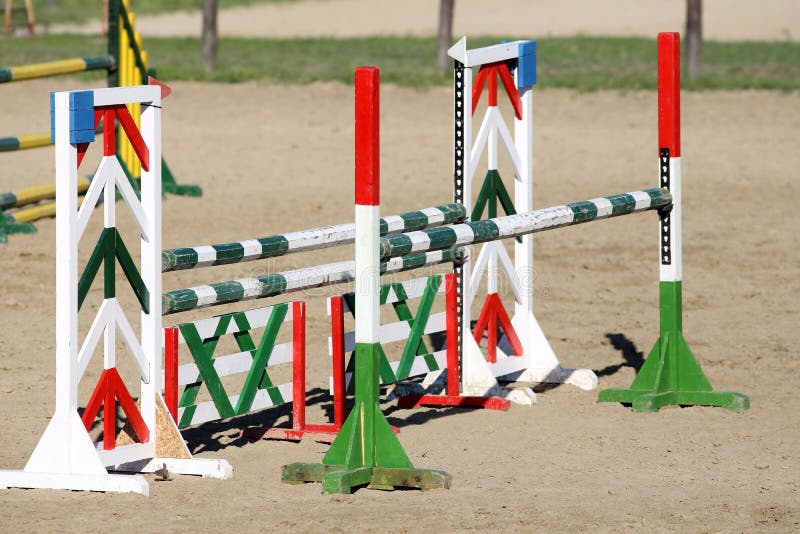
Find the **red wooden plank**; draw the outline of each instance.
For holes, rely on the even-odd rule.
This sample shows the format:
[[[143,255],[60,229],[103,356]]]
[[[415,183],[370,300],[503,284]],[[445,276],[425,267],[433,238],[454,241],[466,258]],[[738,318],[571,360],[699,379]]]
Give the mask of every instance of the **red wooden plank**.
[[[297,301],[292,303],[293,309],[293,315],[292,319],[293,331],[293,372],[292,376],[293,386],[292,411],[292,429],[302,431],[305,427],[306,404],[305,399],[306,370],[305,367],[305,338],[306,330],[305,307],[305,302]]]
[[[113,378],[114,374],[110,373],[114,368],[104,370],[102,374],[106,374],[106,386],[104,402],[103,427],[103,446],[104,450],[114,450],[116,442],[116,401],[114,388],[116,385]]]
[[[497,67],[490,67],[488,70],[488,106],[493,107],[497,107]]]
[[[457,295],[457,279],[455,273],[447,273],[445,277],[446,321],[446,332],[447,346],[446,350],[447,366],[447,394],[456,396],[460,394],[460,383],[459,360],[458,355],[459,351],[458,340],[458,320],[459,322]]]
[[[330,299],[332,331],[332,360],[333,388],[334,424],[337,428],[341,428],[344,423],[346,416],[345,369],[344,330],[344,323],[343,300],[342,296],[336,296]]]
[[[165,339],[165,346],[164,365],[165,369],[164,398],[166,406],[176,424],[177,424],[178,394],[178,357],[179,345],[178,328],[173,326],[164,329]]]
[[[148,442],[150,437],[149,430],[132,398],[116,369],[113,368],[105,370],[109,375],[109,388],[115,396],[127,418],[128,422],[138,437],[140,442],[144,443]]]
[[[495,302],[494,306],[495,310],[495,318],[500,324],[501,329],[505,333],[511,347],[513,355],[523,355],[523,348],[514,328],[504,307],[498,295],[494,293],[495,297]]]
[[[89,143],[77,143],[77,168],[79,168],[85,156],[88,149]]]
[[[379,122],[379,69],[375,67],[361,67],[356,69],[355,81],[355,202],[359,205],[378,206],[380,197]]]
[[[94,420],[97,416],[99,409],[105,398],[105,391],[107,387],[107,382],[105,372],[103,372],[100,376],[97,384],[86,406],[82,415],[82,421],[87,431],[89,431]]]
[[[116,154],[116,127],[115,114],[113,109],[106,109],[102,111],[104,127],[103,135],[104,143],[104,156],[111,156]]]
[[[658,148],[669,148],[671,157],[679,157],[681,152],[680,143],[680,35],[676,32],[658,34],[658,113],[659,141]]]
[[[478,71],[478,72],[473,83],[472,94],[472,114],[474,114],[488,76],[489,74],[489,66],[482,66]]]
[[[144,170],[149,172],[149,150],[144,141],[139,130],[136,125],[126,105],[114,106],[117,118],[137,156]]]
[[[469,397],[449,395],[413,395],[398,398],[398,406],[405,409],[416,408],[426,406],[437,406],[460,407],[481,408],[493,410],[504,411],[508,410],[510,406],[510,401],[497,397]]]
[[[503,63],[499,65],[497,70],[501,81],[509,98],[515,113],[516,118],[520,120],[522,119],[522,105],[521,98],[507,65]]]

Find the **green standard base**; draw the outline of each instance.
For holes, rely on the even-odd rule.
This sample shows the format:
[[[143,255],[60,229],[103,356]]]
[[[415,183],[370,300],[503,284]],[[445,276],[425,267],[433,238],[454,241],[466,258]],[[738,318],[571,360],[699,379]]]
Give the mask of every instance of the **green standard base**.
[[[406,468],[364,467],[347,469],[342,465],[334,465],[299,463],[292,463],[282,467],[281,481],[288,484],[296,484],[308,482],[322,482],[322,489],[324,493],[333,494],[349,494],[359,487],[365,486],[371,489],[390,490],[401,488],[412,488],[424,490],[439,489],[449,489],[451,482],[451,476],[443,471]]]
[[[162,192],[164,195],[171,194],[179,196],[196,197],[202,197],[202,188],[197,185],[186,185],[178,184],[175,179],[165,160],[162,157]]]
[[[416,488],[424,490],[450,487],[451,477],[446,472],[414,468],[381,410],[378,401],[379,391],[378,361],[381,351],[380,343],[362,343],[356,342],[355,373],[356,398],[355,405],[320,464],[293,463],[282,467],[282,481],[286,483],[323,482],[323,493],[351,493],[356,488],[364,486],[374,489]]]
[[[598,402],[611,402],[630,403],[634,412],[655,412],[666,406],[714,406],[737,412],[749,410],[749,397],[743,394],[735,392],[691,391],[666,391],[658,392],[642,390],[624,389],[609,389],[599,392]]]
[[[743,394],[734,392],[715,392],[685,340],[682,334],[681,314],[681,282],[660,282],[661,321],[661,335],[645,361],[629,389],[609,389],[599,392],[598,402],[612,402],[631,403],[635,412],[654,412],[665,406],[674,405],[691,405],[714,406],[737,412],[749,409],[749,397]]]
[[[0,244],[4,244],[7,243],[7,236],[13,234],[31,234],[36,233],[37,230],[33,224],[28,222],[23,223],[11,222],[5,219],[5,217],[0,211]]]

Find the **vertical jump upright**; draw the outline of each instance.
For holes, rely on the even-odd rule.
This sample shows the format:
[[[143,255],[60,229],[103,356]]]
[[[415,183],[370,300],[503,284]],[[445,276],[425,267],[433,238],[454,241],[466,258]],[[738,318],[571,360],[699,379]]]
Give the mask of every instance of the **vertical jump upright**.
[[[355,297],[356,314],[355,343],[355,404],[334,442],[320,464],[297,463],[285,465],[282,470],[282,481],[287,483],[322,482],[325,493],[350,493],[358,487],[367,485],[372,489],[417,488],[423,489],[450,488],[450,475],[442,471],[415,469],[380,409],[380,383],[378,369],[380,342],[380,263],[379,254],[380,236],[379,71],[376,67],[359,67],[355,73]]]
[[[718,406],[734,411],[749,409],[749,396],[734,392],[715,392],[689,347],[682,333],[681,158],[680,135],[680,37],[678,33],[658,33],[658,149],[659,187],[668,189],[674,201],[669,208],[661,210],[659,224],[659,252],[660,274],[659,291],[660,313],[660,335],[629,389],[609,389],[599,392],[598,401],[631,403],[634,411],[651,412],[669,405],[697,405]]]
[[[533,89],[537,81],[536,41],[517,41],[468,50],[466,36],[448,50],[454,62],[454,201],[464,205],[471,221],[497,217],[499,207],[508,215],[533,211]],[[462,391],[464,395],[500,396],[521,404],[529,404],[536,398],[531,388],[506,388],[498,385],[498,377],[510,381],[566,383],[588,390],[597,388],[597,377],[591,369],[570,369],[561,366],[534,314],[534,294],[533,235],[523,235],[515,241],[513,263],[501,240],[485,243],[474,261],[469,258],[455,267],[458,281],[458,304],[461,317],[458,342],[462,356]],[[510,320],[498,293],[498,281],[501,272],[512,289],[515,302],[513,315]],[[498,106],[498,92],[501,84],[514,114],[513,137]],[[498,162],[502,153],[514,173],[514,196],[513,201],[500,174]],[[488,168],[477,197],[473,203],[472,194],[473,182],[484,151],[487,155]],[[472,306],[481,296],[477,291],[485,273],[486,293],[477,323],[472,327],[471,316]],[[487,106],[477,134],[473,135],[473,116],[485,88]],[[497,346],[498,326],[506,334],[512,354],[504,354]],[[487,354],[483,354],[479,344],[484,332],[488,333]]]

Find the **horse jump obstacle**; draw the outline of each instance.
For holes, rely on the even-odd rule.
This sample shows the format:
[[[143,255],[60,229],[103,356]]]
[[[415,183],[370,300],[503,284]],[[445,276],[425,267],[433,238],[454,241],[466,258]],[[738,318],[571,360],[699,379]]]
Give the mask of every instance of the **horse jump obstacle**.
[[[159,159],[160,95],[155,87],[60,93],[55,96],[59,205],[57,411],[25,471],[0,473],[0,485],[147,492],[146,483],[138,477],[108,475],[106,468],[145,471],[164,466],[176,473],[201,473],[208,476],[229,476],[231,468],[223,461],[192,459],[178,436],[180,446],[158,456],[158,433],[174,437],[178,431],[172,423],[159,431],[154,422],[159,415],[166,416],[159,383],[161,370],[157,325],[162,315],[156,312],[157,297],[161,292],[158,252],[160,250],[160,182],[153,162]],[[356,269],[350,261],[325,266],[325,271],[335,275],[300,278],[300,270],[278,275],[284,279],[284,288],[317,287],[355,278],[356,288],[356,406],[321,465],[291,464],[284,467],[282,478],[288,482],[323,480],[324,490],[349,493],[354,487],[368,483],[373,487],[447,487],[450,476],[439,471],[414,470],[378,407],[378,272],[401,271],[432,263],[465,259],[469,256],[461,248],[432,251],[427,249],[444,246],[441,242],[412,250],[391,249],[391,241],[421,243],[419,233],[384,240],[384,256],[389,260],[380,266],[380,226],[378,222],[377,69],[359,69],[359,91],[366,91],[367,106],[357,106],[358,172],[369,187],[357,188]],[[105,155],[80,211],[77,208],[79,144],[86,141],[80,128],[73,126],[91,93],[91,108],[107,117],[119,112],[121,104],[142,103],[142,130],[126,129],[145,171],[141,202],[138,202],[116,159],[113,143],[105,142]],[[116,446],[104,437],[104,444],[95,446],[87,438],[85,424],[77,419],[77,382],[85,370],[94,347],[104,333],[105,343],[104,371],[89,404],[96,414],[100,398],[113,408],[118,398],[128,416],[139,443]],[[77,311],[92,277],[105,257],[107,270],[117,256],[142,306],[142,335],[140,341],[134,335],[114,295],[114,283],[105,283],[105,299],[80,351],[77,350]],[[142,237],[142,275],[139,276],[115,227],[114,202],[104,202],[106,228],[79,284],[77,275],[77,242],[101,194],[112,197],[115,184],[140,225]],[[551,209],[522,214],[509,226],[510,219],[494,218],[476,227],[474,223],[455,225],[450,232],[464,244],[492,240],[543,229],[536,226]],[[644,207],[645,197],[639,193],[562,206],[560,224],[557,217],[548,220],[549,228],[614,214],[612,198],[628,213],[657,207]],[[136,409],[116,369],[114,352],[115,327],[118,327],[131,349],[141,378],[140,417],[131,416]],[[666,401],[721,405],[733,410],[747,408],[747,396],[709,391],[688,391],[680,379]],[[186,309],[257,297],[261,291],[252,291],[241,281],[238,299],[231,293],[220,299],[194,287],[194,301]],[[681,197],[671,193],[674,182],[659,183],[668,189],[646,195],[652,205],[656,198],[662,219],[670,216]],[[662,305],[662,340],[675,340],[673,327],[680,328],[679,300],[670,303],[672,307]],[[665,341],[655,362],[663,368],[671,363],[675,350],[667,350]],[[472,229],[493,226],[496,230],[489,238],[475,233]],[[448,330],[452,332],[464,321],[448,319]],[[169,313],[167,293],[162,300],[162,313]],[[450,297],[448,309],[457,308],[457,298]],[[457,277],[448,277],[450,286],[458,288]],[[116,425],[103,422],[113,436]],[[669,237],[674,246],[679,225]],[[670,365],[670,376],[682,376]],[[463,237],[467,227],[473,237]],[[660,52],[665,39],[659,36]],[[664,325],[664,316],[673,322]]]
[[[74,58],[14,67],[0,68],[0,83],[16,82],[39,78],[68,75],[83,72],[102,70],[107,72],[108,87],[131,86],[149,83],[148,53],[143,49],[141,34],[135,30],[135,15],[130,9],[130,0],[110,0],[108,14],[108,51],[106,55]],[[0,243],[6,243],[8,234],[36,232],[32,223],[39,219],[55,216],[56,205],[53,199],[55,195],[55,185],[43,185],[21,189],[0,195]],[[7,137],[0,137],[0,152],[46,147],[54,143],[49,132]],[[139,163],[131,145],[124,136],[118,136],[120,161],[132,184],[136,187],[141,174]],[[162,160],[162,188],[164,192],[178,195],[199,196],[203,193],[197,185],[178,185],[166,162]],[[139,119],[138,111],[133,104],[130,112],[135,121]],[[81,187],[81,193],[88,187],[88,180],[83,177]]]
[[[292,425],[290,429],[272,428],[259,433],[257,438],[300,440],[309,436],[318,441],[331,441],[341,425],[306,425],[305,383],[306,335],[304,302],[296,301],[247,311],[233,313],[165,328],[165,402],[179,429],[210,421],[237,416],[270,407],[292,402]],[[275,385],[267,372],[272,366],[292,363],[292,378],[290,383]],[[214,356],[219,339],[226,334],[234,335],[240,352],[223,356]],[[240,394],[230,396],[221,380],[225,376],[246,373]],[[194,362],[179,366],[178,348],[181,343],[188,345]],[[292,323],[292,337],[290,342],[276,343],[282,325]],[[196,400],[202,383],[207,385],[212,400],[199,403]],[[252,330],[265,329],[257,345],[251,336]],[[251,428],[246,431],[247,436],[255,437],[256,430]],[[184,385],[184,392],[178,400],[178,389]]]
[[[0,486],[45,487],[148,493],[147,485],[143,478],[107,474],[109,469],[148,473],[161,468],[172,472],[226,478],[233,472],[225,460],[194,460],[184,444],[162,398],[161,371],[161,312],[170,313],[259,296],[239,280],[239,294],[226,284],[225,298],[208,299],[207,286],[176,292],[183,297],[180,309],[163,304],[170,301],[169,294],[162,295],[161,282],[164,255],[160,246],[161,168],[153,162],[160,162],[160,88],[156,85],[54,94],[59,222],[57,300],[57,411],[24,471],[0,473]],[[117,156],[116,144],[111,136],[104,136],[104,156],[78,210],[78,168],[87,144],[93,141],[98,121],[108,124],[119,119],[123,127],[122,132],[131,142],[144,170],[140,201],[128,181]],[[293,248],[300,250],[349,242],[355,237],[353,225],[328,228],[246,242],[241,252],[260,254],[281,254]],[[353,262],[342,262],[270,275],[273,285],[264,285],[266,296],[353,280]],[[385,232],[417,228],[463,220],[463,208],[442,206],[384,219]],[[114,266],[118,260],[139,301],[143,332],[138,339],[115,296]],[[105,366],[82,419],[77,417],[78,384],[102,335]],[[142,253],[140,266],[133,262],[116,225],[116,190],[138,223]],[[102,195],[105,227],[82,275],[78,277],[77,245]],[[77,318],[92,282],[104,263],[104,298],[85,340],[78,339]],[[115,340],[118,329],[130,350],[139,373],[141,407],[136,406],[116,365]],[[396,272],[461,258],[464,252],[456,249],[409,256],[383,263],[383,272]],[[127,442],[117,435],[115,404],[121,404],[133,434]],[[103,442],[93,444],[86,433],[103,405]],[[220,263],[243,260],[234,247],[211,248]],[[141,127],[127,117],[131,103],[141,104]],[[201,254],[194,266],[207,266],[206,253],[202,247],[191,248]],[[197,295],[188,307],[186,293]]]
[[[426,489],[450,486],[450,476],[445,472],[414,469],[379,408],[379,288],[376,267],[379,261],[399,255],[434,250],[439,247],[488,242],[639,211],[658,210],[660,217],[659,253],[661,266],[661,337],[630,390],[605,390],[600,397],[601,401],[632,402],[635,411],[654,411],[667,404],[698,404],[720,406],[736,411],[749,408],[749,398],[739,393],[714,392],[688,348],[681,332],[680,283],[675,281],[680,271],[680,183],[679,162],[670,161],[670,151],[678,150],[679,114],[679,34],[659,34],[659,126],[661,147],[659,151],[660,163],[659,189],[647,190],[441,228],[379,238],[376,223],[379,211],[378,114],[378,71],[373,68],[358,68],[356,75],[356,221],[363,230],[357,230],[356,325],[356,405],[320,464],[295,463],[284,466],[281,478],[286,482],[322,482],[324,493],[350,493],[355,487],[366,485],[373,488],[416,487]],[[456,185],[464,182],[456,165]],[[365,103],[363,107],[358,106],[359,90]],[[456,123],[462,117],[456,105]],[[507,68],[505,63],[497,63],[494,68]],[[518,63],[518,77],[524,68]]]

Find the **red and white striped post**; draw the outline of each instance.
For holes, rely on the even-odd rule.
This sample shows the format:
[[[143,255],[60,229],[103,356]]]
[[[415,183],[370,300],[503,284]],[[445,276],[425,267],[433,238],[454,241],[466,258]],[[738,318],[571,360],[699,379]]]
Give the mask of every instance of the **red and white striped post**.
[[[445,472],[414,469],[406,454],[381,410],[379,402],[380,386],[378,360],[379,353],[380,277],[379,132],[379,70],[375,67],[360,67],[355,72],[355,319],[355,405],[320,465],[298,463],[282,466],[282,480],[286,482],[321,481],[325,493],[350,493],[357,487],[367,485],[376,489],[389,489],[397,487],[413,487],[425,489],[450,487],[450,476]]]

